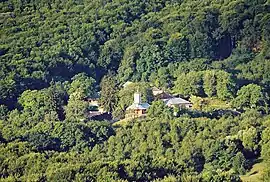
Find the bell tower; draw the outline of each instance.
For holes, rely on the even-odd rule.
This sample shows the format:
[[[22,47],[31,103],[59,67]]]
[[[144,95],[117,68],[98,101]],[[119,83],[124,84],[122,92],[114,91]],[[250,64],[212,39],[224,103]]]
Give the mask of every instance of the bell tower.
[[[141,95],[138,91],[134,93],[134,104],[140,104],[141,102]]]

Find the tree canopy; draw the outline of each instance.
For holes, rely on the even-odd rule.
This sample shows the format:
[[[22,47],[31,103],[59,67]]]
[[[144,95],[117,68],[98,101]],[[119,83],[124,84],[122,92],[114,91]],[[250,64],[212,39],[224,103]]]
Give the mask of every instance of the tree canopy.
[[[270,0],[143,0],[113,0],[53,0],[1,0],[0,5],[0,181],[203,181],[241,181],[240,175],[247,173],[255,162],[261,160],[265,166],[260,179],[268,182],[270,178],[270,126],[269,122],[270,90]],[[133,102],[133,95],[138,90],[142,95],[142,101],[151,104],[145,117],[129,120],[114,121],[124,118],[126,108]],[[192,109],[171,108],[166,106],[166,100],[159,100],[153,96],[152,87],[157,87],[177,97],[180,96],[192,102]],[[93,110],[89,109],[90,103],[97,100],[99,105],[95,107],[114,117],[112,121],[95,121],[89,117]],[[127,81],[134,82],[128,86],[123,87]]]

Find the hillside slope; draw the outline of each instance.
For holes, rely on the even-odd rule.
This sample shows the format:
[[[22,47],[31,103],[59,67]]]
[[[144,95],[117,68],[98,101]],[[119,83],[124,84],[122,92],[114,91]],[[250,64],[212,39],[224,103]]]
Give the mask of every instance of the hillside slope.
[[[207,59],[203,63],[209,64],[214,61],[228,59],[225,63],[219,61],[211,67],[235,72],[241,81],[255,82],[263,84],[269,84],[269,61],[263,61],[269,58],[269,33],[270,27],[269,2],[265,0],[251,2],[247,0],[198,1],[194,0],[169,1],[163,0],[129,1],[124,0],[112,1],[74,1],[70,0],[49,2],[41,0],[42,1],[2,1],[0,5],[1,26],[0,54],[1,58],[0,83],[1,103],[13,107],[18,96],[26,89],[40,89],[48,86],[51,81],[63,81],[68,80],[78,73],[83,72],[99,81],[101,77],[110,70],[117,73],[120,83],[130,80],[142,80],[147,81],[159,76],[150,73],[156,72],[163,67],[170,65],[170,74],[184,61],[190,62],[195,59],[191,65],[192,69],[198,66],[193,63],[201,64],[198,58]]]

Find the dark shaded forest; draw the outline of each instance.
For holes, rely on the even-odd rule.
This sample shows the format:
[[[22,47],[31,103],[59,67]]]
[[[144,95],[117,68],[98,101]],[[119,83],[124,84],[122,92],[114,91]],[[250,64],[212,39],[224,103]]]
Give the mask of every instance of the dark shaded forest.
[[[269,118],[270,92],[270,0],[170,0],[146,0],[140,1],[112,0],[1,0],[0,5],[0,176],[0,181],[186,181],[241,181],[240,177],[251,169],[254,163],[262,160],[266,167],[260,181],[270,181],[270,122]],[[126,109],[132,102],[132,94],[139,89],[144,100],[151,104],[146,118],[133,120],[123,125],[114,125],[108,121],[93,121],[86,116],[89,106],[86,100],[100,96],[99,101],[102,107],[113,115],[114,120],[124,119]],[[191,100],[193,104],[193,110],[173,110],[153,98],[149,90],[151,85]],[[125,89],[121,85],[130,80],[136,84]]]

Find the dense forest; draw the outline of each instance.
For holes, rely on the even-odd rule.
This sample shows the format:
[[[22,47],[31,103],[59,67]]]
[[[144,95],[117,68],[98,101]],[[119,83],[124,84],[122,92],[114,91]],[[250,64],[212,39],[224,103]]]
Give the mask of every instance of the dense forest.
[[[165,181],[201,182],[216,181],[242,181],[241,175],[248,173],[256,163],[264,164],[263,172],[257,180],[270,182],[270,112],[270,0],[134,0],[51,0],[0,0],[0,181]],[[107,121],[95,121],[86,116],[89,109],[88,98],[98,98],[103,109],[113,115],[113,121],[123,120],[126,108],[133,102],[133,93],[139,90],[142,94],[142,100],[151,104],[146,117],[132,120],[126,123]],[[193,104],[193,109],[172,109],[152,96],[151,90],[153,86],[190,100]],[[126,88],[122,87],[128,80],[134,83]]]

